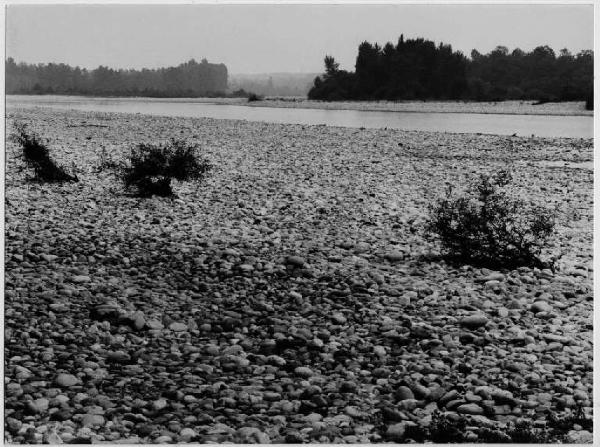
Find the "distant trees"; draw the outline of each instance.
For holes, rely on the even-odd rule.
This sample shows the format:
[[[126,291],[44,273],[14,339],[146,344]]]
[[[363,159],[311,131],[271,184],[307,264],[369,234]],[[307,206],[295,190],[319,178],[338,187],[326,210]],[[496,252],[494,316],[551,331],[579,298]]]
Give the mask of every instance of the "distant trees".
[[[382,48],[377,44],[366,42],[359,44],[354,73],[341,70],[332,56],[325,56],[325,73],[317,77],[308,95],[310,99],[335,100],[464,99],[486,101],[496,101],[508,99],[531,99],[543,102],[552,101],[585,100],[593,96],[593,51],[583,51],[573,57],[567,49],[561,50],[558,58],[549,46],[539,46],[528,54],[517,48],[510,53],[507,47],[499,46],[485,56],[473,49],[470,60],[460,52],[453,52],[451,45],[438,44],[421,38],[404,40],[402,35],[395,46],[389,42]]]
[[[116,70],[102,66],[90,71],[63,64],[36,64],[17,63],[10,57],[6,62],[6,94],[73,94],[107,96],[189,97],[196,97],[226,92],[228,74],[225,64],[210,64],[204,59],[199,63],[193,59],[178,66],[158,69],[126,70]]]
[[[470,98],[480,100],[531,99],[542,102],[584,100],[593,93],[593,52],[588,50],[580,52],[575,57],[566,49],[562,49],[557,57],[554,51],[549,46],[539,46],[528,54],[518,48],[509,53],[507,48],[498,46],[486,56],[473,51],[467,72]]]
[[[365,41],[359,45],[354,73],[340,70],[331,55],[325,58],[326,73],[315,80],[313,88],[309,93],[309,98],[330,100],[347,99],[360,99],[364,100],[379,99],[457,99],[462,96],[467,86],[465,76],[467,60],[461,52],[453,52],[451,46],[442,44],[436,47],[433,42],[422,39],[406,40],[401,36],[396,46],[388,42],[382,49],[378,44],[372,44]]]

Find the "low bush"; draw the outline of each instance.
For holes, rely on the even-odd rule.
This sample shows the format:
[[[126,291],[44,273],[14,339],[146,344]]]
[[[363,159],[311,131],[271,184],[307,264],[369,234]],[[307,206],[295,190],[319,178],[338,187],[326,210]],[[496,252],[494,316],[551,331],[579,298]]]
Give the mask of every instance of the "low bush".
[[[472,184],[466,195],[455,197],[451,190],[431,208],[429,221],[426,227],[427,235],[431,238],[440,242],[445,256],[451,260],[494,268],[526,266],[544,268],[552,266],[540,260],[541,251],[554,229],[554,218],[549,210],[523,201],[511,198],[505,188],[511,181],[508,171],[500,171],[492,175],[482,175],[477,182]]]
[[[126,186],[135,188],[138,196],[147,197],[154,195],[163,196],[169,196],[173,195],[171,183],[173,179],[180,181],[195,180],[202,180],[211,167],[207,161],[196,157],[197,146],[187,144],[183,141],[174,140],[163,146],[148,144],[140,144],[133,149],[129,155],[128,162],[122,169],[122,176]]]
[[[449,416],[438,411],[434,411],[428,432],[428,438],[435,443],[460,443],[465,442],[465,434],[467,423],[466,419],[463,417],[450,418]]]
[[[254,93],[250,93],[248,96],[248,102],[251,102],[260,101],[264,98]]]
[[[538,444],[544,444],[550,442],[550,434],[548,430],[544,428],[535,428],[530,421],[523,420],[512,423],[508,426],[506,434],[510,439],[510,443],[525,444],[529,444],[533,443]]]
[[[38,181],[51,183],[56,182],[71,182],[78,181],[77,176],[69,174],[66,170],[55,163],[50,156],[50,150],[42,143],[37,135],[28,132],[25,124],[17,123],[15,126],[15,132],[12,136],[13,141],[20,145],[22,150],[22,157],[26,166],[34,171],[34,179]]]

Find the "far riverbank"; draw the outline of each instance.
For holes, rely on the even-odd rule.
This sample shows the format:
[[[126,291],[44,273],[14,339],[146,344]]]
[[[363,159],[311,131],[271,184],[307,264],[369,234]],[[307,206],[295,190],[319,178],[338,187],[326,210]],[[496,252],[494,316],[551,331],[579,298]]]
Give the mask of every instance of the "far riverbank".
[[[557,102],[538,104],[533,100],[521,101],[486,102],[462,101],[341,101],[331,102],[312,100],[301,97],[267,97],[262,100],[249,102],[246,98],[154,98],[130,97],[124,98],[114,97],[114,99],[144,99],[156,102],[187,102],[256,107],[298,108],[306,109],[339,110],[406,112],[431,113],[468,113],[491,114],[528,115],[579,116],[593,116],[593,110],[585,110],[585,101]],[[44,98],[52,97],[61,98],[81,98],[98,99],[96,97],[53,95],[7,95],[7,99],[16,98],[27,98],[30,103],[35,97]]]

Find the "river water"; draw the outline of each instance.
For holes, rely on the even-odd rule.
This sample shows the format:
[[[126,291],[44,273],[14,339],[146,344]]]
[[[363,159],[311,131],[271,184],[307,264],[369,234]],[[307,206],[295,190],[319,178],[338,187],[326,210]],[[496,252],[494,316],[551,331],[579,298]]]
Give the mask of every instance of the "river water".
[[[589,116],[512,115],[506,114],[450,113],[410,112],[393,112],[264,107],[250,107],[242,105],[226,105],[191,99],[117,98],[96,98],[69,96],[37,96],[9,95],[6,102],[7,106],[24,107],[49,107],[55,109],[106,112],[138,113],[163,116],[246,120],[290,124],[323,125],[360,128],[391,128],[395,129],[460,133],[482,133],[487,134],[550,137],[593,138],[593,117]]]

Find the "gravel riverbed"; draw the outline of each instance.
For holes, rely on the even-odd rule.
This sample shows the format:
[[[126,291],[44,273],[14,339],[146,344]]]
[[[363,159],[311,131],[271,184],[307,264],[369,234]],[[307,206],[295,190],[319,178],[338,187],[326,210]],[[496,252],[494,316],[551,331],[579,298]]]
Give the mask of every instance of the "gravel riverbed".
[[[108,442],[143,443],[195,442],[328,443],[406,442],[414,428],[427,428],[437,410],[451,419],[465,418],[464,440],[481,441],[485,429],[504,433],[509,423],[525,419],[538,429],[551,428],[555,417],[565,419],[578,412],[592,416],[592,291],[593,145],[590,139],[546,139],[271,124],[254,122],[9,108],[7,127],[20,120],[46,139],[59,163],[78,172],[80,183],[53,185],[30,182],[19,161],[15,144],[8,141],[6,158],[5,349],[5,437],[11,443]],[[450,183],[460,190],[477,174],[509,167],[514,171],[516,195],[556,209],[557,231],[547,255],[560,256],[556,271],[522,268],[505,272],[449,264],[436,257],[437,250],[421,232],[429,207]],[[215,168],[204,184],[176,184],[177,198],[138,199],[128,194],[109,170],[98,170],[103,153],[119,159],[137,142],[158,143],[175,137],[198,143]],[[590,428],[575,424],[564,429],[566,441],[591,442]]]

